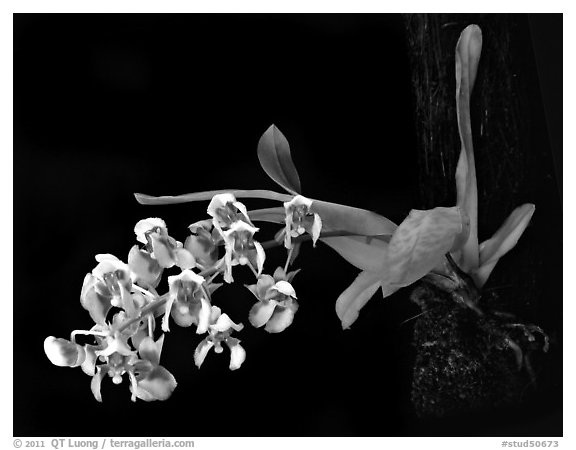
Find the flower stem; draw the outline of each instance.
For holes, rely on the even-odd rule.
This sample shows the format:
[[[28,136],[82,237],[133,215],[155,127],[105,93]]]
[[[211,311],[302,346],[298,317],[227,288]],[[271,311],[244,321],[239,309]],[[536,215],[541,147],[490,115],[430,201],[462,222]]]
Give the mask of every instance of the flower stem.
[[[290,264],[290,260],[291,260],[294,248],[294,243],[290,248],[288,252],[287,258],[284,269],[284,272],[287,273]]]

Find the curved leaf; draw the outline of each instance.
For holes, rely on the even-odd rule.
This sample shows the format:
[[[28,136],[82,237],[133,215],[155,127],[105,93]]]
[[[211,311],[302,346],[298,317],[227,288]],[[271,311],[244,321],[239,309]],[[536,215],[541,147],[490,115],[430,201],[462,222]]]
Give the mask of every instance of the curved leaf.
[[[260,163],[265,172],[278,184],[292,194],[298,194],[301,189],[299,176],[291,157],[289,144],[286,138],[275,125],[271,125],[263,134],[258,143],[257,152]]]
[[[463,208],[470,218],[470,233],[467,240],[462,249],[459,264],[463,270],[470,271],[478,267],[479,257],[478,250],[477,211],[478,203],[475,167],[470,115],[470,98],[475,80],[482,47],[482,34],[480,28],[476,25],[469,25],[461,34],[456,47],[455,67],[456,73],[456,103],[458,127],[461,141],[461,150],[456,172],[457,205]]]
[[[286,210],[282,207],[276,207],[272,208],[267,208],[249,211],[248,210],[248,215],[251,221],[260,221],[280,224],[284,223],[286,216]]]
[[[344,259],[357,268],[374,272],[379,272],[383,269],[386,262],[385,254],[388,250],[388,245],[391,235],[382,235],[380,236],[347,236],[320,238],[320,240],[340,254]]]
[[[384,217],[369,211],[337,204],[313,200],[312,207],[316,204],[322,215],[323,228],[325,232],[335,231],[352,234],[348,236],[320,237],[320,241],[331,247],[350,263],[361,270],[380,271],[385,263],[383,252],[387,251],[388,242],[397,226]],[[285,220],[285,209],[280,207],[249,211],[249,218],[254,221],[262,221],[283,224]],[[364,233],[356,234],[360,229],[368,232],[382,230],[390,230],[383,234],[365,235]],[[363,222],[357,222],[357,218],[364,218]]]
[[[401,224],[394,234],[389,244],[388,251],[385,255],[386,261],[385,271],[382,275],[382,282],[392,287],[402,287],[411,284],[424,276],[441,263],[444,255],[453,249],[458,237],[463,231],[464,226],[461,213],[458,207],[445,208],[439,207],[431,210],[412,210],[408,216]]]
[[[391,234],[395,231],[397,225],[385,217],[371,211],[339,204],[317,200],[314,199],[309,212],[318,213],[322,219],[323,229],[332,231],[341,230],[348,232],[352,234],[367,236],[373,236]]]
[[[380,278],[379,274],[373,272],[363,271],[357,277],[354,281],[339,297],[336,302],[336,312],[342,323],[342,329],[348,329],[352,323],[356,320],[359,314],[359,310],[373,297],[380,285]]]
[[[250,190],[228,189],[205,191],[174,196],[154,196],[138,193],[134,193],[135,198],[140,204],[149,205],[156,205],[173,204],[211,200],[214,195],[227,193],[231,193],[237,198],[258,198],[274,200],[286,202],[292,199],[291,195],[279,193],[267,190]]]
[[[473,275],[479,288],[484,285],[499,259],[514,247],[528,225],[535,210],[534,204],[524,204],[513,211],[500,228],[490,239],[482,243],[480,247],[480,267]]]

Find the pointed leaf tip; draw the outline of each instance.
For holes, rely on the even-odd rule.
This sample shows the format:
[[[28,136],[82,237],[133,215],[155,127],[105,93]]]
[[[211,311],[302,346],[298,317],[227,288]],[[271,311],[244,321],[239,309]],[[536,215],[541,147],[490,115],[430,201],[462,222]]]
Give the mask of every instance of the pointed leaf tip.
[[[295,195],[299,193],[301,189],[299,176],[291,157],[290,149],[288,141],[279,129],[273,123],[263,134],[258,143],[257,151],[259,160],[261,165],[264,170],[273,180],[287,191]]]
[[[359,312],[364,306],[374,295],[380,285],[379,274],[365,271],[360,273],[354,281],[339,297],[336,302],[336,313],[342,323],[342,329],[348,329],[355,322],[359,315]]]
[[[483,287],[499,259],[515,247],[518,241],[529,224],[535,210],[535,204],[524,204],[513,211],[494,235],[488,240],[482,243],[480,247],[480,266],[473,275],[473,277],[478,287]]]

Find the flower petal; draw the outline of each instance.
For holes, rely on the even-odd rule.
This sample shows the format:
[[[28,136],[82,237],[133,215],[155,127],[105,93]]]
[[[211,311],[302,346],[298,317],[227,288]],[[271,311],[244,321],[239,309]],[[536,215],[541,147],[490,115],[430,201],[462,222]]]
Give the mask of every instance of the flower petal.
[[[109,293],[104,284],[91,274],[87,274],[84,280],[80,300],[82,305],[89,313],[91,318],[97,323],[102,325],[105,324],[106,317],[112,306],[111,302],[112,296],[103,294],[105,291]],[[99,293],[98,287],[102,288]]]
[[[198,368],[200,368],[208,352],[213,346],[213,342],[207,339],[202,340],[195,350],[194,354],[194,358],[195,364]]]
[[[146,401],[165,400],[169,398],[176,387],[177,383],[173,375],[168,370],[161,366],[156,366],[145,378],[138,380],[135,395],[139,398]]]
[[[248,223],[252,224],[252,223],[249,217],[246,206],[243,203],[236,201],[237,202],[233,202],[233,206],[235,206],[242,214],[245,218]]]
[[[273,275],[273,278],[275,282],[282,280],[287,281],[287,276],[285,271],[283,267],[280,266],[276,268]]]
[[[207,212],[211,217],[215,218],[217,217],[216,212],[218,209],[223,207],[227,204],[237,202],[235,197],[232,193],[223,193],[214,195],[211,200],[207,208]]]
[[[231,354],[230,361],[229,370],[235,370],[241,367],[242,363],[246,360],[246,352],[243,347],[239,344],[240,340],[233,338],[226,339],[226,343],[230,349]]]
[[[256,249],[257,256],[256,260],[258,277],[262,272],[265,260],[266,257],[265,252],[262,246],[259,242],[255,241],[254,240],[254,245]]]
[[[92,274],[98,278],[98,279],[103,280],[104,275],[110,272],[114,272],[119,270],[123,272],[127,275],[129,275],[129,269],[127,265],[123,262],[113,255],[109,254],[98,254],[95,258],[99,264],[92,270]]]
[[[191,235],[187,237],[183,247],[192,254],[198,263],[202,265],[205,268],[212,267],[216,263],[218,251],[216,246],[211,241],[195,235]]]
[[[281,332],[287,328],[293,322],[294,316],[298,308],[298,304],[294,301],[292,301],[290,306],[284,307],[280,306],[275,309],[274,313],[266,325],[265,330],[270,333],[277,333]]]
[[[313,246],[316,246],[316,243],[320,236],[321,231],[322,227],[322,221],[320,217],[317,213],[315,213],[311,231],[311,233],[313,241]]]
[[[211,307],[210,303],[206,299],[202,298],[201,300],[201,307],[198,313],[197,327],[196,334],[202,334],[208,331],[209,323],[210,325]]]
[[[158,227],[166,229],[166,224],[163,219],[157,218],[150,218],[144,219],[139,221],[136,225],[134,229],[138,241],[144,244],[147,244],[147,241],[145,233],[154,228]]]
[[[178,248],[174,250],[176,265],[184,270],[188,269],[192,269],[196,265],[196,261],[194,257],[191,252],[186,249],[182,248]]]
[[[170,268],[174,266],[176,262],[174,257],[174,253],[172,249],[167,245],[168,243],[166,239],[160,237],[156,232],[150,235],[152,243],[153,254],[156,259],[161,267],[166,268]]]
[[[95,398],[98,402],[102,402],[101,391],[100,392],[101,383],[102,379],[106,373],[107,365],[102,365],[97,367],[96,374],[92,377],[91,384],[91,390]]]
[[[165,336],[165,334],[161,334],[163,335],[155,342],[152,337],[147,337],[142,340],[138,348],[138,352],[141,358],[150,361],[153,365],[157,366],[159,365],[161,353]]]
[[[147,252],[139,249],[137,245],[134,245],[130,251],[128,257],[128,266],[131,272],[133,281],[146,287],[149,286],[156,287],[158,284],[163,270],[155,259]]]
[[[277,301],[271,300],[269,301],[260,301],[253,305],[249,313],[249,320],[252,325],[256,328],[262,327],[264,325],[269,321],[277,305]]]
[[[174,301],[175,301],[175,297],[171,295],[167,301],[165,308],[165,312],[162,320],[162,324],[161,327],[164,332],[168,332],[170,331],[169,326],[169,317],[170,317]]]
[[[71,342],[65,339],[48,336],[44,342],[44,350],[47,357],[54,365],[62,367],[76,367],[82,364],[86,357],[86,353],[83,347],[73,342]]]
[[[261,275],[258,279],[255,289],[255,294],[260,301],[265,298],[266,294],[271,287],[275,284],[275,280],[272,276],[268,275]]]
[[[95,352],[97,347],[92,345],[86,344],[84,347],[86,357],[84,361],[81,365],[82,371],[88,375],[93,376],[95,375],[96,365],[97,356]]]
[[[280,280],[270,289],[281,293],[287,296],[289,296],[295,299],[297,298],[296,295],[295,291],[293,287],[290,283],[286,281]]]
[[[217,319],[215,323],[209,327],[212,331],[223,332],[228,330],[231,328],[237,331],[241,331],[243,328],[243,324],[237,324],[232,321],[227,314],[221,314]]]

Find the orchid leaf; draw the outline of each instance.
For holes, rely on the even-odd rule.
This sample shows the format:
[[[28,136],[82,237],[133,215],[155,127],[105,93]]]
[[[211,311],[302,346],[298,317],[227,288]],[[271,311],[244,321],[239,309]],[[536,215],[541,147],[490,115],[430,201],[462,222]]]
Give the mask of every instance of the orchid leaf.
[[[248,215],[251,221],[260,221],[280,224],[284,223],[286,216],[286,210],[282,207],[275,207],[273,208],[267,208],[249,211],[248,210]]]
[[[322,219],[324,232],[336,231],[351,234],[347,236],[320,237],[320,240],[338,252],[343,258],[356,267],[362,270],[377,271],[381,270],[384,264],[383,252],[387,251],[387,244],[397,226],[386,218],[375,213],[360,209],[332,203],[313,201],[312,208],[317,204],[323,215]],[[281,207],[249,211],[250,220],[261,221],[283,224],[285,220],[285,210]],[[356,221],[360,217],[364,222]],[[363,230],[367,233],[357,233]],[[378,231],[385,231],[377,235]]]
[[[398,226],[388,219],[376,213],[366,210],[349,206],[317,200],[314,200],[310,208],[310,212],[320,214],[324,230],[342,230],[353,234],[369,236],[392,234]]]
[[[461,257],[459,264],[463,270],[469,271],[478,267],[479,258],[478,245],[477,215],[478,201],[470,113],[470,99],[475,80],[482,47],[482,36],[480,28],[475,25],[469,25],[461,34],[456,47],[456,103],[458,127],[461,141],[461,150],[456,172],[457,205],[463,208],[470,218],[470,233],[467,241],[462,248]]]
[[[499,259],[508,252],[515,247],[519,239],[528,225],[535,210],[534,204],[524,204],[513,211],[500,228],[490,239],[482,243],[480,247],[480,266],[473,275],[478,286],[481,287],[484,285]]]
[[[267,190],[250,190],[228,189],[205,191],[175,196],[154,196],[138,193],[133,194],[140,204],[149,205],[158,205],[175,204],[211,200],[215,195],[227,193],[231,193],[237,198],[259,198],[286,202],[292,199],[291,195],[279,193]]]
[[[322,219],[323,231],[341,231],[352,235],[365,236],[375,236],[392,235],[397,227],[392,221],[376,213],[362,209],[339,204],[313,200],[311,208],[311,212],[318,213]],[[285,224],[286,213],[284,207],[277,207],[254,210],[248,212],[250,219],[256,221],[263,221],[281,224]]]
[[[288,141],[278,128],[272,124],[264,133],[259,140],[257,150],[260,163],[265,172],[278,184],[283,187],[286,191],[296,195],[301,191],[300,181],[298,173],[292,160]]]
[[[320,215],[324,231],[342,231],[358,236],[345,236],[322,238],[320,240],[335,250],[347,261],[361,270],[378,271],[383,267],[389,239],[398,226],[388,219],[378,214],[366,210],[333,203],[314,200],[312,204],[311,211]]]
[[[384,256],[388,249],[388,245],[391,235],[384,235],[380,236],[344,236],[320,238],[320,240],[340,254],[344,259],[354,266],[362,270],[366,270],[376,272],[382,271],[386,260]]]
[[[347,329],[355,322],[358,317],[360,309],[372,298],[380,286],[380,277],[378,273],[373,272],[363,271],[357,277],[354,281],[339,297],[336,302],[336,312],[342,323],[342,328]]]
[[[412,210],[408,216],[400,225],[394,234],[389,244],[388,251],[385,255],[386,264],[382,279],[384,283],[392,287],[403,287],[411,284],[424,276],[441,263],[446,253],[454,249],[460,235],[466,232],[466,223],[459,207],[438,207],[431,210]]]

